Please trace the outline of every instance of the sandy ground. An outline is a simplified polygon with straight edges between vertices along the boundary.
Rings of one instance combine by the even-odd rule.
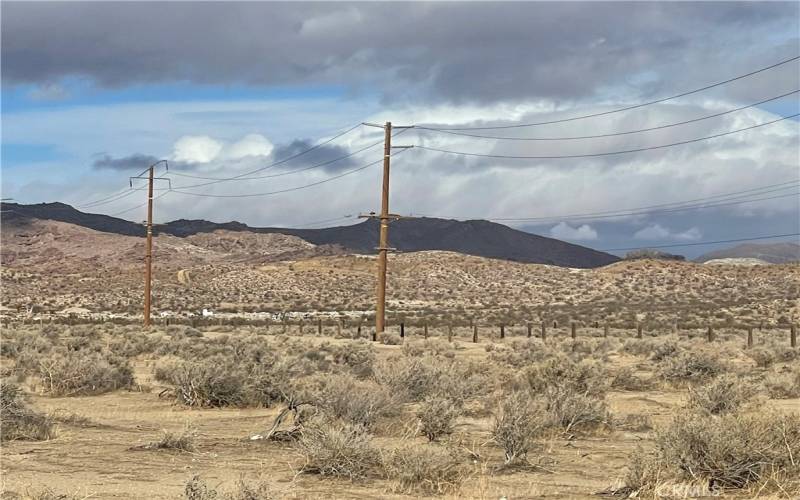
[[[61,423],[57,439],[41,442],[11,442],[2,444],[2,487],[5,492],[34,493],[48,487],[58,493],[90,498],[173,499],[181,497],[186,483],[192,476],[199,475],[212,487],[232,488],[238,479],[267,478],[281,496],[291,498],[405,498],[392,492],[392,483],[379,479],[352,482],[296,473],[303,464],[302,458],[287,444],[250,440],[249,436],[262,432],[270,426],[279,409],[185,409],[159,397],[160,387],[152,378],[150,368],[142,361],[136,365],[137,380],[150,387],[150,392],[118,392],[99,396],[56,398],[31,396],[32,407],[40,410],[73,413],[89,419],[94,423],[86,427]],[[561,436],[544,442],[544,456],[539,469],[505,471],[495,469],[502,460],[500,450],[488,443],[491,417],[461,419],[455,435],[470,436],[462,445],[489,460],[475,462],[472,476],[457,494],[446,498],[522,499],[527,498],[597,498],[596,493],[613,485],[623,476],[630,453],[647,440],[648,433],[616,430],[592,436]],[[630,414],[647,414],[656,426],[665,422],[683,404],[684,391],[651,391],[647,392],[610,392],[607,398],[612,413],[618,418]],[[196,430],[196,450],[192,452],[137,450],[132,448],[159,439],[163,430],[180,431],[189,425]],[[465,343],[457,356],[481,357],[486,355],[484,346]],[[800,410],[800,400],[769,401],[785,410]],[[379,346],[380,355],[400,355],[399,346]],[[380,437],[377,442],[389,445],[400,437]]]

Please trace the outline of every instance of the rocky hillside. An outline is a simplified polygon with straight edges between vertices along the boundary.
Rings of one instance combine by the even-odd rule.
[[[745,258],[754,259],[758,259],[769,263],[778,264],[800,261],[800,244],[793,242],[779,242],[766,244],[748,243],[735,246],[731,248],[713,251],[702,255],[695,259],[696,262],[704,262],[716,259],[740,259]]]
[[[431,250],[443,250],[484,257],[530,263],[536,263],[578,268],[590,268],[603,266],[620,260],[615,256],[581,246],[516,230],[503,225],[481,220],[461,221],[429,218],[395,220],[390,231],[390,245],[400,251],[409,252]],[[368,219],[356,225],[318,229],[258,228],[237,222],[218,223],[202,220],[187,220],[181,219],[159,226],[158,233],[182,238],[195,237],[221,230],[233,233],[252,234],[280,234],[298,237],[307,242],[328,249],[329,254],[347,250],[356,253],[373,254],[377,241],[378,221]],[[4,225],[11,224],[20,225],[32,220],[47,220],[64,222],[106,233],[128,236],[144,236],[142,225],[127,220],[101,215],[83,213],[66,204],[58,203],[27,205],[3,203]],[[239,249],[247,254],[245,248]]]

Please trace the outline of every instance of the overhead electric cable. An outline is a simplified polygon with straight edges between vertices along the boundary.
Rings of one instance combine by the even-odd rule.
[[[383,141],[379,141],[342,156],[313,165],[297,169],[270,175],[250,177],[238,178],[235,179],[231,178],[225,180],[246,181],[258,179],[274,178],[314,169],[329,165],[348,158],[367,150],[375,147],[383,143]],[[178,186],[182,189],[189,189],[214,184],[217,182],[210,182],[184,186]],[[207,177],[190,176],[194,178],[204,179],[223,180],[223,179]]]
[[[640,108],[693,94],[723,85],[761,73],[782,65],[798,60],[800,56],[795,56],[757,70],[706,86],[667,97],[638,104],[619,108],[613,110],[588,114],[569,118],[531,123],[511,125],[478,127],[428,127],[440,130],[485,130],[519,128],[568,122],[617,113]]]
[[[800,112],[795,114],[783,117],[767,122],[735,130],[694,139],[667,144],[626,150],[598,153],[567,155],[528,156],[508,155],[486,154],[465,152],[448,150],[420,145],[416,145],[415,148],[442,153],[464,156],[506,159],[557,159],[580,158],[609,156],[654,150],[681,145],[699,142],[750,130],[769,125],[782,121],[800,116]]]
[[[680,201],[630,208],[550,216],[524,217],[507,217],[489,218],[485,220],[500,221],[513,221],[564,220],[583,218],[591,218],[604,215],[646,211],[653,209],[665,208],[672,209],[689,204],[703,203],[726,198],[737,198],[755,196],[760,196],[773,192],[800,187],[800,179],[753,188],[745,190]],[[467,220],[479,219],[482,217],[449,216],[423,214],[417,214],[418,216]]]
[[[800,233],[786,233],[788,234],[771,235],[755,237],[739,238],[733,239],[712,241],[688,243],[636,247],[601,249],[598,251],[622,251],[646,249],[652,249],[678,247],[693,246],[727,243],[758,240],[781,238],[785,237],[800,236]]]
[[[132,211],[139,208],[145,207],[149,202],[144,202],[144,203],[131,207],[121,211],[110,214],[107,216],[114,217]],[[153,198],[153,202],[154,201],[163,197],[167,195],[171,191],[167,191]]]
[[[202,185],[210,185],[223,182],[239,179],[274,167],[288,162],[322,147],[362,126],[359,122],[358,124],[337,134],[330,138],[302,151],[283,159],[251,171],[227,178],[221,178],[208,183]],[[181,173],[172,171],[173,175]]]
[[[664,125],[622,132],[592,135],[564,137],[520,137],[492,136],[447,130],[421,126],[415,126],[415,130],[421,130],[448,134],[452,135],[486,139],[518,141],[558,141],[579,140],[611,137],[627,135],[665,129],[678,126],[702,121],[732,113],[764,104],[800,92],[800,89],[786,93],[751,104],[728,110],[697,118]]]
[[[366,169],[370,167],[383,162],[383,158],[357,168],[345,172],[341,174],[324,179],[313,183],[280,190],[260,193],[226,195],[220,195],[205,193],[195,193],[183,191],[173,188],[171,192],[187,195],[200,197],[223,198],[242,198],[266,196],[296,191],[312,187],[326,183]],[[396,156],[406,150],[400,150],[399,152],[392,154],[392,156]]]

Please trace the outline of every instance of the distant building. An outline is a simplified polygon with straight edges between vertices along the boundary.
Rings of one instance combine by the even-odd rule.
[[[214,316],[214,312],[208,309],[205,309],[205,307],[202,311],[202,316],[205,317],[210,317]]]

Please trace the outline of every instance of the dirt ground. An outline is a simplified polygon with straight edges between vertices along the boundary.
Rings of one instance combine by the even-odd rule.
[[[140,360],[135,365],[137,382],[148,389],[141,392],[119,391],[104,395],[84,397],[30,397],[31,406],[41,411],[75,414],[90,420],[85,424],[60,423],[56,439],[38,442],[14,441],[2,444],[2,488],[5,493],[34,494],[45,488],[79,498],[170,499],[181,498],[187,481],[197,474],[211,487],[232,488],[239,479],[267,479],[281,498],[409,498],[392,492],[391,482],[380,480],[349,481],[299,473],[304,459],[288,444],[249,439],[269,428],[280,409],[188,409],[158,395],[163,387],[153,379],[150,363]],[[519,499],[534,498],[592,498],[622,480],[630,454],[648,439],[648,431],[611,430],[589,435],[562,435],[548,440],[537,467],[508,471],[496,466],[502,462],[502,452],[488,441],[492,415],[461,418],[452,439],[462,439],[461,447],[478,455],[471,476],[457,493],[443,498]],[[641,392],[610,391],[606,397],[610,410],[617,419],[629,414],[647,415],[655,426],[665,423],[683,404],[686,392],[678,389]],[[180,431],[188,425],[196,430],[195,452],[134,449],[138,446],[160,439],[163,431]],[[487,358],[486,339],[475,345],[461,338],[455,356]],[[800,399],[769,400],[767,404],[789,411],[800,411]],[[407,429],[391,429],[376,440],[387,444],[400,440]],[[401,346],[377,345],[378,356],[401,356]],[[618,366],[633,363],[633,356],[613,354],[608,363]],[[415,437],[421,444],[427,441],[422,437]]]

